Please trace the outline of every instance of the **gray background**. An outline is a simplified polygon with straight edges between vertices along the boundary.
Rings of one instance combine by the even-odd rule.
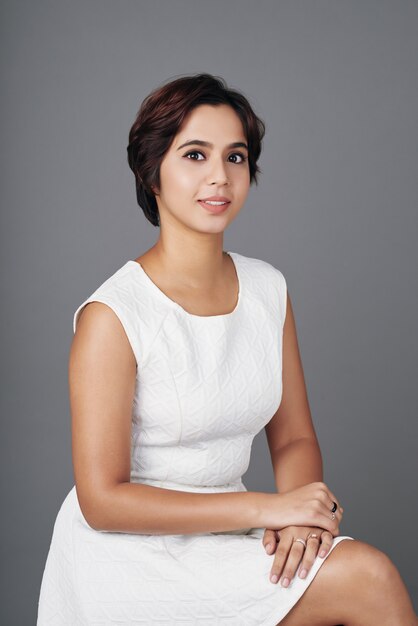
[[[205,71],[223,76],[230,86],[242,90],[267,125],[259,187],[253,187],[239,217],[226,232],[224,249],[267,260],[283,271],[293,302],[310,404],[324,459],[325,479],[346,509],[340,532],[368,542],[387,553],[398,567],[418,608],[416,562],[417,388],[417,124],[418,4],[414,1],[305,1],[193,0],[33,2],[12,0],[1,3],[2,129],[2,336],[2,530],[2,624],[34,624],[41,577],[57,511],[73,484],[67,375],[73,312],[82,301],[122,264],[144,252],[154,243],[159,232],[147,222],[135,201],[134,179],[126,160],[127,134],[142,100],[156,86],[179,75]],[[250,468],[243,479],[249,490],[275,491],[264,431],[255,438]]]

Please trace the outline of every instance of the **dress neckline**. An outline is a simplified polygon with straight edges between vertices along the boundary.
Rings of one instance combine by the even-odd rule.
[[[133,260],[129,260],[128,263],[135,266],[140,272],[149,285],[158,295],[172,306],[183,313],[186,317],[206,320],[209,319],[221,319],[232,318],[237,313],[241,306],[242,300],[242,294],[243,290],[242,279],[239,268],[239,263],[235,252],[227,251],[226,252],[230,257],[233,263],[237,277],[238,285],[238,296],[236,304],[234,308],[231,312],[225,314],[204,316],[202,315],[193,314],[187,311],[178,303],[167,296],[152,280],[145,271],[141,264],[137,261]]]

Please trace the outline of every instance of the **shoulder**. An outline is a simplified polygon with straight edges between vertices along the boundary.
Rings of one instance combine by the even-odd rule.
[[[132,299],[132,262],[128,261],[100,284],[77,308],[73,316],[73,332],[75,333],[80,316],[87,304],[93,302],[100,302],[107,305],[116,313],[130,306]],[[102,314],[98,311],[104,311],[106,307],[93,307],[101,317],[106,316],[106,311]]]
[[[155,297],[155,292],[150,287],[149,282],[136,261],[129,260],[101,283],[76,309],[73,316],[73,333],[76,333],[79,320],[87,304],[92,303],[102,303],[91,307],[88,314],[89,322],[84,336],[97,339],[100,332],[102,337],[112,334],[120,336],[120,325],[122,325],[135,356],[137,363],[143,364],[150,347],[164,320],[167,315],[167,309],[165,301]]]
[[[256,277],[261,279],[265,278],[267,280],[274,278],[285,281],[283,274],[280,269],[273,264],[262,259],[248,256],[235,252],[231,252],[239,263],[241,268],[245,271]]]
[[[142,353],[142,347],[139,341],[138,319],[135,315],[135,304],[138,300],[141,291],[140,284],[136,285],[133,272],[135,268],[132,261],[128,261],[102,282],[76,309],[73,316],[73,333],[78,335],[77,331],[80,318],[83,317],[83,322],[80,326],[81,335],[75,345],[85,348],[91,347],[95,351],[103,348],[116,354],[121,350],[126,350],[126,338],[138,364]]]
[[[273,302],[278,299],[282,317],[284,319],[286,310],[287,300],[287,282],[281,270],[274,264],[262,259],[248,256],[239,253],[233,252],[234,258],[236,260],[249,288],[256,297],[262,299],[264,298]]]

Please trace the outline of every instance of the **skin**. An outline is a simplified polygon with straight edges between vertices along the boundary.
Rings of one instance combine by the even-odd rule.
[[[408,593],[399,572],[387,555],[374,547],[359,540],[340,542],[330,554],[303,595],[286,616],[280,622],[280,626],[416,626],[418,622]]]
[[[231,259],[223,253],[223,233],[240,211],[249,192],[250,184],[248,161],[242,161],[249,156],[245,148],[227,148],[228,144],[235,142],[247,143],[239,118],[229,106],[221,105],[217,107],[202,105],[191,112],[163,159],[160,170],[161,190],[155,189],[161,224],[159,239],[149,251],[136,259],[161,289],[190,313],[201,315],[213,315],[227,313],[233,310],[237,300],[238,282]],[[224,213],[217,215],[211,214],[201,207],[197,200],[216,195],[227,196],[232,202]],[[215,146],[210,148],[193,145],[178,149],[187,140],[204,138]]]
[[[278,494],[246,493],[220,494],[192,494],[130,483],[130,432],[131,408],[135,390],[136,362],[123,328],[113,310],[99,302],[92,302],[81,312],[70,352],[69,375],[73,446],[73,462],[78,498],[85,518],[93,528],[126,532],[182,533],[250,527],[266,527],[262,543],[272,558],[271,573],[280,577],[283,586],[303,569],[309,570],[320,549],[328,552],[334,536],[338,535],[343,512],[337,497],[322,481],[323,471],[321,454],[310,413],[291,299],[287,293],[287,307],[283,335],[283,392],[281,405],[266,427],[266,432]],[[242,125],[234,110],[226,105],[201,105],[190,113],[163,159],[160,171],[161,189],[154,189],[160,215],[160,235],[155,245],[136,259],[156,285],[188,312],[197,315],[217,315],[232,312],[237,302],[238,282],[233,262],[223,251],[223,233],[240,212],[249,192],[250,181],[246,148],[228,148],[231,142],[247,142]],[[413,625],[417,623],[407,591],[394,565],[384,553],[360,541],[342,541],[328,557],[306,591],[281,624],[286,626],[307,625]],[[214,195],[224,195],[232,200],[226,211],[218,215],[208,213],[196,200]],[[209,141],[213,147],[180,146],[191,138]],[[308,539],[307,550],[295,538],[305,538],[313,532],[319,537]],[[332,501],[337,502],[336,520],[330,521]],[[278,526],[275,520],[286,518],[290,520]],[[166,514],[161,519],[162,506]]]

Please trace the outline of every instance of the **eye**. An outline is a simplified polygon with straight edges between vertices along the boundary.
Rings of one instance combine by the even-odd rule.
[[[237,162],[239,163],[237,164],[246,162],[247,158],[244,154],[238,152],[231,155],[229,156],[237,156],[241,158],[241,161]]]
[[[189,152],[184,155],[186,157],[190,157],[188,156],[198,154],[202,155],[203,154],[199,151],[191,151]],[[198,159],[188,159],[191,160],[200,160]]]
[[[236,161],[233,163],[239,164],[243,163],[247,161],[247,157],[243,154],[239,152],[230,155],[230,157],[239,157],[241,160],[237,162]],[[183,156],[186,158],[190,157],[192,155],[199,155],[204,156],[202,152],[198,151],[189,151]],[[189,160],[194,160],[199,161],[202,159],[189,158]]]

